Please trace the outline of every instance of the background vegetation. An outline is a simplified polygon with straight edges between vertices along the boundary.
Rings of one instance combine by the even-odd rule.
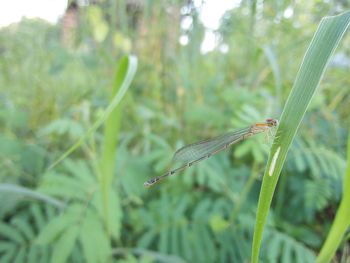
[[[220,154],[151,189],[143,189],[144,181],[169,169],[174,151],[182,145],[206,138],[271,117],[278,118],[288,95],[307,47],[321,18],[349,9],[347,1],[243,1],[223,16],[220,27],[216,30],[217,48],[207,53],[201,53],[201,46],[206,30],[200,18],[202,4],[189,1],[105,1],[83,6],[72,6],[58,25],[51,25],[39,20],[25,20],[0,30],[0,179],[0,262],[249,262],[259,192],[269,146],[264,135],[242,142],[231,150]],[[260,262],[313,262],[327,235],[342,194],[342,178],[345,172],[347,135],[350,122],[348,116],[350,99],[349,56],[349,38],[347,35],[340,44],[314,97],[289,153],[275,195],[265,231],[261,251]],[[133,53],[138,57],[138,69],[128,92],[106,123],[106,130],[102,126],[74,152],[53,168],[48,168],[100,118],[120,84],[117,67],[122,55]],[[344,238],[335,262],[348,260],[349,234]],[[180,37],[189,39],[186,45],[179,44]],[[106,175],[115,166],[111,177]]]

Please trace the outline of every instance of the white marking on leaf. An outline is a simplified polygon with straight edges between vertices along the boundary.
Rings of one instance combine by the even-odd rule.
[[[276,162],[280,152],[280,148],[282,147],[278,147],[278,148],[274,154],[274,155],[271,162],[269,172],[269,176],[272,176],[273,172],[275,168]]]

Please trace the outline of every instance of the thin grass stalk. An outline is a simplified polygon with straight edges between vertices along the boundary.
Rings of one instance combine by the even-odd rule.
[[[122,112],[123,105],[120,102],[111,112],[106,120],[105,124],[104,133],[104,139],[101,158],[99,164],[100,171],[99,174],[99,179],[102,196],[102,203],[104,214],[104,218],[107,232],[110,236],[111,223],[109,219],[109,210],[110,204],[109,204],[114,172],[115,170],[115,161],[118,141],[119,137]],[[130,69],[132,61],[136,59],[134,58],[124,57],[121,61],[117,70],[112,88],[111,97],[111,104],[115,97],[120,91],[123,87],[125,81],[130,73]]]
[[[345,234],[350,225],[350,132],[348,138],[348,144],[347,149],[348,147],[347,158],[347,167],[345,173],[343,187],[343,194],[339,208],[336,214],[336,216],[329,233],[323,246],[322,247],[320,252],[316,260],[316,263],[326,263],[331,261]]]

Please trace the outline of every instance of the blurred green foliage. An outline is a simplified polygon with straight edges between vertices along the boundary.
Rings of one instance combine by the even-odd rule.
[[[258,194],[269,147],[262,135],[243,142],[231,150],[216,156],[149,190],[143,188],[144,181],[169,169],[172,155],[179,146],[226,132],[271,117],[278,117],[288,95],[308,44],[321,18],[350,8],[346,1],[243,1],[235,8],[226,12],[216,33],[219,47],[210,52],[201,54],[201,46],[206,30],[200,19],[200,7],[191,1],[104,1],[78,8],[79,22],[73,39],[68,46],[62,39],[66,24],[51,25],[39,20],[23,20],[0,30],[0,179],[4,187],[0,188],[0,262],[249,262]],[[315,95],[286,161],[273,203],[263,241],[261,262],[313,262],[326,236],[342,192],[342,178],[345,168],[346,138],[350,124],[348,116],[350,102],[349,53],[349,37],[345,37],[333,58],[318,91]],[[98,185],[97,163],[100,159],[105,136],[102,127],[76,151],[51,170],[46,169],[97,121],[109,103],[117,63],[121,57],[130,52],[136,54],[139,60],[139,68],[123,103],[114,175],[109,196],[109,221],[116,234],[110,234],[105,222],[101,194]],[[41,199],[15,188],[10,185],[17,185],[41,194]],[[184,19],[191,19],[190,27],[185,29],[179,26]],[[179,36],[188,37],[188,45],[179,45]],[[53,205],[48,198],[57,199],[62,206]]]

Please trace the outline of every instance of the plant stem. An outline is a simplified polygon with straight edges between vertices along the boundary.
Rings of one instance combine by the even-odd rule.
[[[347,166],[344,178],[343,191],[343,196],[338,210],[336,216],[329,233],[325,242],[317,258],[316,263],[323,263],[330,262],[340,244],[342,239],[350,224],[350,134],[349,132],[348,141],[348,155]]]

